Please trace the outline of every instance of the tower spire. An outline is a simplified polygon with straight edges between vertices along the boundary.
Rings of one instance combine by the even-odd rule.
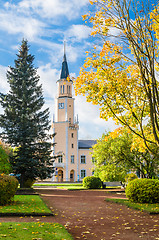
[[[66,55],[66,41],[64,41],[64,55]]]
[[[63,59],[61,72],[60,79],[67,79],[68,75],[69,77],[68,63],[67,65],[66,54],[66,43],[64,40],[64,55]]]

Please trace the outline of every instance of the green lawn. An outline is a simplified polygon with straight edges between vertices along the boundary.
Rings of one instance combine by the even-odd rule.
[[[32,186],[34,187],[35,186],[54,186],[58,187],[65,186],[63,187],[72,186],[83,186],[83,184],[81,183],[36,183]]]
[[[56,187],[58,189],[74,190],[86,190],[86,188],[84,188],[82,183],[45,183],[47,184],[43,183],[38,183],[40,184],[35,183],[33,186],[33,189],[35,186],[35,188],[39,186],[40,187],[44,186],[45,188],[45,186],[50,187],[48,186],[52,187]],[[113,188],[114,189],[119,189],[122,187],[118,187],[114,186],[116,187],[108,187],[104,190],[108,190]],[[97,190],[96,188],[95,190]]]
[[[147,212],[151,214],[159,214],[159,203],[157,204],[149,204],[145,203],[143,204],[137,203],[133,203],[125,199],[112,199],[106,198],[106,201],[113,202],[125,205],[128,207],[138,210]]]
[[[48,186],[52,187],[56,187],[58,189],[75,190],[82,190],[86,189],[84,188],[82,183],[59,183],[61,184],[57,183],[58,184],[54,183],[56,184],[50,183],[46,184],[40,183],[42,184],[34,184],[33,187],[35,187],[35,188],[39,186],[40,187],[44,187],[42,186],[46,187],[44,186],[50,187]]]
[[[19,240],[23,239],[24,240],[30,240],[28,239],[37,240],[73,240],[72,236],[68,233],[62,225],[55,223],[51,223],[31,222],[15,222],[17,223],[11,222],[8,222],[4,223],[0,223],[0,239],[4,239],[9,240],[14,239]]]
[[[52,210],[48,209],[48,208],[43,201],[38,195],[15,195],[14,197],[14,201],[11,205],[1,206],[0,207],[0,213],[19,213],[17,214],[24,213],[31,213],[29,214],[35,213],[33,214],[38,213],[38,214],[40,213],[44,215],[52,212],[50,211]]]

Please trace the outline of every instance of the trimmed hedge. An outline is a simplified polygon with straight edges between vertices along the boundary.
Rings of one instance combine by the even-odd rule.
[[[3,174],[0,174],[0,205],[5,205],[9,203],[9,201],[10,203],[15,194],[18,187],[18,181],[15,177]]]
[[[133,202],[142,203],[159,203],[159,180],[155,179],[137,179],[130,181],[127,186],[125,191],[126,195],[129,200],[129,201]]]
[[[92,176],[88,176],[84,178],[83,181],[83,187],[87,188],[88,189],[96,189],[101,188],[102,184],[102,182],[100,178],[98,177]]]

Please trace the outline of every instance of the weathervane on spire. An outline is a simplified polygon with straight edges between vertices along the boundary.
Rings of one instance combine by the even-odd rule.
[[[66,53],[66,41],[64,39],[64,56]]]

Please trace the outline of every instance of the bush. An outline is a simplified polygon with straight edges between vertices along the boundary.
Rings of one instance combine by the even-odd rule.
[[[9,201],[10,203],[15,194],[18,187],[18,181],[15,177],[3,174],[0,174],[0,205],[4,205],[9,203]]]
[[[24,188],[31,188],[34,183],[35,183],[35,179],[32,179],[31,178],[27,179],[24,183]]]
[[[125,182],[128,183],[133,180],[138,178],[136,174],[134,173],[130,173],[128,174],[127,174],[125,178]]]
[[[83,187],[87,188],[88,189],[96,189],[101,188],[102,184],[102,182],[100,178],[93,176],[88,176],[87,178],[86,176],[83,180]]]
[[[129,182],[126,188],[126,190],[125,192],[127,197],[131,202],[146,203],[159,203],[159,180],[155,179],[136,179],[134,180]]]

